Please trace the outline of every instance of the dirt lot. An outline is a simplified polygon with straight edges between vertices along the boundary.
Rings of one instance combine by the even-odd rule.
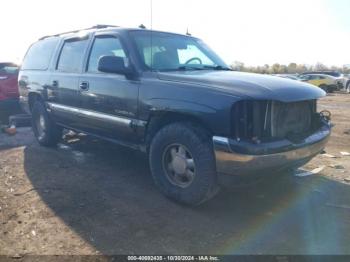
[[[178,205],[163,197],[153,185],[146,157],[142,154],[84,136],[64,141],[57,149],[40,148],[34,139],[30,128],[21,128],[16,136],[11,137],[0,133],[0,254],[25,256],[32,254],[229,254],[350,254],[350,180],[350,156],[341,156],[340,151],[350,151],[350,95],[334,94],[322,99],[320,109],[331,110],[335,125],[331,139],[325,151],[337,157],[318,156],[303,168],[310,170],[325,164],[324,169],[318,174],[305,177],[296,177],[291,174],[282,174],[257,181],[235,179],[237,186],[225,187],[216,198],[198,208],[190,208]]]

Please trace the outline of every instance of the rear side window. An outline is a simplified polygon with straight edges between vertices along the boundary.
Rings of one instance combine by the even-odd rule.
[[[10,63],[0,63],[0,76],[1,74],[10,75],[14,75],[18,73],[18,66],[14,64]]]
[[[82,66],[85,50],[87,46],[88,42],[88,39],[79,40],[81,39],[77,40],[70,40],[65,42],[62,48],[61,52],[57,66],[57,70],[65,72],[79,72]]]
[[[57,38],[47,38],[49,39],[41,40],[33,44],[29,49],[23,61],[21,69],[26,70],[44,70],[48,69],[51,58],[58,43],[59,39]]]

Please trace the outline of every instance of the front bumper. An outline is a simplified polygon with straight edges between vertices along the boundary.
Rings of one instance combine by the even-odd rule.
[[[274,142],[257,144],[234,140],[229,138],[214,136],[213,139],[214,148],[216,159],[216,164],[217,172],[222,174],[239,175],[253,174],[280,171],[299,167],[305,164],[312,158],[323,150],[329,138],[331,132],[331,128],[329,124],[325,124],[316,132],[306,138],[301,142],[296,144],[286,139],[280,141]]]

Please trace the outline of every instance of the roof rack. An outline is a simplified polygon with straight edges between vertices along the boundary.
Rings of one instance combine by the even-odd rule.
[[[61,35],[73,33],[77,33],[81,31],[95,29],[101,29],[111,27],[120,27],[115,25],[98,24],[91,27],[82,29],[81,29],[70,31],[65,32],[52,35],[49,35],[39,38],[39,40],[42,40],[49,37],[56,37]]]

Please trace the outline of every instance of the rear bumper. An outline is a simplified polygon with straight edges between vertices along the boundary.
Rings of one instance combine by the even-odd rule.
[[[19,99],[15,98],[10,98],[8,99],[0,100],[0,110],[4,110],[5,111],[9,110],[13,110],[13,109],[18,107],[19,103]]]
[[[287,139],[276,142],[256,144],[244,142],[240,142],[229,138],[214,136],[213,139],[214,148],[216,159],[217,172],[222,174],[239,175],[252,174],[268,172],[273,172],[302,166],[312,158],[323,150],[329,138],[331,131],[330,125],[325,124],[318,131],[306,138],[301,143],[295,144],[288,140]]]

